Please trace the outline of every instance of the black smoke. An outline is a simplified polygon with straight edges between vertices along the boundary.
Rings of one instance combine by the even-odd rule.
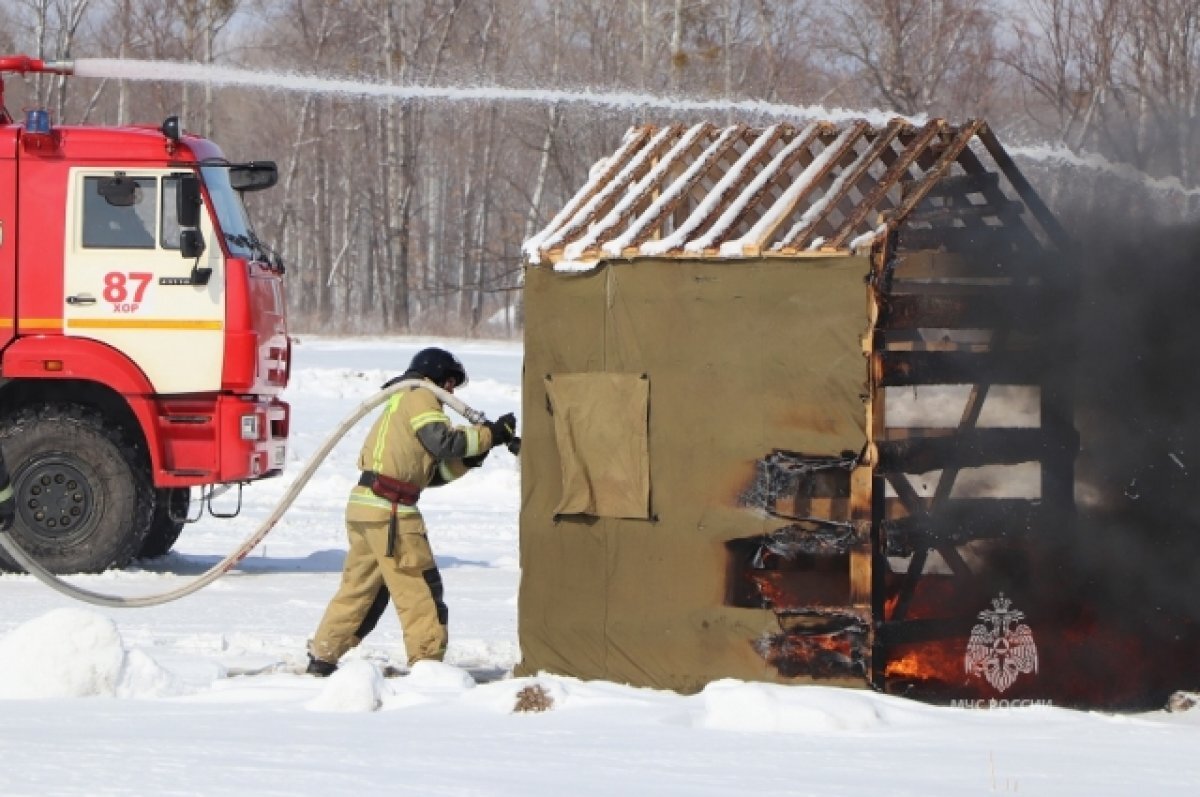
[[[1073,279],[1077,287],[1075,317],[1070,338],[1050,342],[1074,353],[1075,419],[1080,435],[1077,481],[1078,516],[1074,542],[1079,564],[1091,575],[1091,588],[1108,597],[1111,605],[1148,623],[1200,623],[1200,345],[1200,225],[1161,227],[1109,219],[1080,223],[1071,228]]]

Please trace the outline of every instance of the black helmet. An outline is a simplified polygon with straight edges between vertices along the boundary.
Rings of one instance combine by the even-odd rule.
[[[428,378],[436,384],[440,386],[444,384],[447,378],[454,378],[457,387],[464,385],[468,382],[465,369],[460,361],[451,353],[441,348],[431,347],[419,351],[413,358],[406,373],[416,374]]]

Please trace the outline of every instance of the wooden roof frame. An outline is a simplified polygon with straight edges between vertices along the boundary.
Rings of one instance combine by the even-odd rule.
[[[937,117],[920,125],[898,116],[879,126],[860,119],[840,123],[817,121],[800,126],[784,123],[763,127],[699,125],[631,126],[617,150],[593,167],[591,176],[547,226],[524,243],[524,253],[530,263],[592,264],[603,260],[654,257],[689,259],[827,256],[865,251],[890,230],[911,223],[936,244],[939,230],[995,232],[1007,227],[1013,236],[1049,248],[1065,248],[1065,234],[983,119],[955,125]]]

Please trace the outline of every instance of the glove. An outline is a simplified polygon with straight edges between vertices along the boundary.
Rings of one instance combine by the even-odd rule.
[[[486,459],[490,449],[489,450],[477,455],[469,457],[465,457],[461,460],[468,469],[472,469],[480,467]]]
[[[0,532],[6,532],[11,528],[14,522],[15,514],[15,501],[11,494],[0,503]]]
[[[505,445],[514,439],[517,422],[515,414],[511,413],[507,413],[495,421],[484,423],[491,432],[493,447]]]

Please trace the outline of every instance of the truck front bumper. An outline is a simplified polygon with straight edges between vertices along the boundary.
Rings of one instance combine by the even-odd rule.
[[[280,474],[286,461],[291,409],[285,401],[272,397],[219,394],[212,396],[164,399],[158,402],[157,432],[159,457],[154,480],[158,487],[178,487],[249,481]]]

